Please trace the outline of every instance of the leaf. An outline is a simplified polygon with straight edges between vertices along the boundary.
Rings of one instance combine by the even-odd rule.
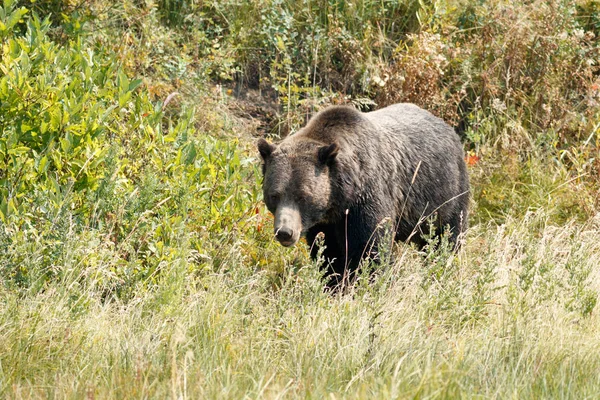
[[[50,128],[53,130],[58,130],[61,124],[62,116],[62,114],[60,108],[56,107],[50,113]]]
[[[279,35],[276,40],[276,47],[282,52],[283,52],[287,49],[286,48],[285,44],[283,40]]]
[[[24,123],[22,123],[21,126],[21,133],[26,133],[32,130],[32,127]]]
[[[135,79],[129,83],[129,85],[128,89],[130,92],[133,91],[143,83],[142,79]]]
[[[9,17],[5,25],[5,29],[2,30],[9,30],[13,28],[19,21],[28,11],[26,8],[22,7],[21,8],[14,11],[13,12]]]
[[[8,97],[9,94],[8,79],[5,75],[0,81],[0,94],[4,97]]]
[[[37,170],[38,170],[38,173],[42,174],[46,172],[48,168],[48,159],[46,155],[44,155],[40,160]]]
[[[126,92],[123,94],[119,95],[119,107],[123,107],[127,104],[131,97],[131,92]]]
[[[64,153],[68,153],[71,149],[72,145],[70,138],[66,137],[61,139],[60,140],[61,147]]]
[[[129,87],[129,81],[126,75],[123,71],[119,71],[117,78],[119,88],[119,92],[121,95],[127,92]]]
[[[196,159],[197,153],[195,146],[192,142],[188,147],[186,152],[186,156],[184,162],[186,165],[190,165],[194,163],[195,159]]]
[[[105,110],[105,111],[101,116],[99,120],[99,122],[103,122],[111,115],[112,111],[116,109],[116,107],[117,106],[113,105],[111,106]]]
[[[7,217],[9,216],[8,211],[8,203],[5,198],[0,201],[0,220],[1,218],[2,222],[6,222]]]
[[[53,153],[52,151],[51,157],[53,161],[53,163],[58,171],[61,171],[62,169],[63,164],[61,159],[60,154],[58,151],[54,151]]]
[[[29,147],[23,146],[18,146],[20,147],[13,148],[8,150],[8,154],[11,155],[21,155],[27,153],[30,149]]]
[[[60,186],[57,180],[53,177],[49,177],[49,181],[52,186],[53,192],[56,194],[60,194],[61,192]]]
[[[4,0],[3,2],[4,10],[10,10],[14,4],[15,0]]]

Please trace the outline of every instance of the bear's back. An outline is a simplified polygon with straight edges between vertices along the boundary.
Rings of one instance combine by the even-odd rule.
[[[345,106],[331,106],[314,115],[310,120],[307,125],[289,138],[293,141],[313,140],[325,144],[331,144],[341,139],[352,141],[352,137],[359,137],[366,132],[373,131],[374,128],[370,122],[365,116],[365,114],[351,107]]]
[[[458,141],[458,137],[452,128],[441,119],[435,116],[429,112],[411,103],[399,103],[371,112],[362,115],[378,128],[379,128],[392,134],[404,136],[435,137],[435,138],[446,137]]]
[[[415,137],[421,140],[439,140],[444,138],[458,144],[459,139],[454,130],[441,119],[427,111],[411,103],[399,103],[371,112],[363,113],[351,107],[345,106],[332,106],[316,114],[305,127],[295,134],[296,139],[304,138],[314,140],[326,144],[330,144],[341,138],[348,140],[359,139],[377,140],[381,135],[394,137],[398,140],[405,138]]]

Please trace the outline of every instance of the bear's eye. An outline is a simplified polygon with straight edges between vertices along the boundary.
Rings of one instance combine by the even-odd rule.
[[[307,203],[311,201],[311,196],[308,191],[303,191],[305,192],[300,192],[297,197],[299,201],[303,203]]]
[[[278,203],[279,199],[280,198],[278,194],[269,194],[267,199],[270,204],[274,204]]]

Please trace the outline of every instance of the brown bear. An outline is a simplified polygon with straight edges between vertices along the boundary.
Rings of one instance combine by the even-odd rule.
[[[264,202],[274,215],[274,231],[276,239],[284,246],[294,245],[302,234],[306,235],[308,245],[312,245],[318,234],[323,232],[325,247],[324,254],[330,287],[341,283],[343,278],[354,272],[365,255],[376,258],[386,226],[394,228],[396,240],[413,242],[422,248],[426,243],[422,236],[429,233],[429,221],[434,220],[437,236],[450,229],[450,240],[457,246],[460,234],[466,229],[469,194],[469,183],[461,142],[452,128],[439,118],[413,104],[396,104],[373,112],[362,113],[350,107],[334,106],[317,113],[306,126],[276,145],[260,139],[258,149],[262,158]],[[312,246],[311,256],[316,257],[316,246]]]

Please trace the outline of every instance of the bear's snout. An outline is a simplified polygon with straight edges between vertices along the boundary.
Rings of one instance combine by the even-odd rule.
[[[300,213],[296,205],[287,205],[278,207],[275,213],[275,222],[274,231],[276,239],[284,246],[288,247],[294,245],[299,239],[302,228]]]
[[[287,243],[291,242],[293,235],[293,231],[289,228],[285,227],[281,227],[276,231],[275,235],[277,240],[282,243]]]

